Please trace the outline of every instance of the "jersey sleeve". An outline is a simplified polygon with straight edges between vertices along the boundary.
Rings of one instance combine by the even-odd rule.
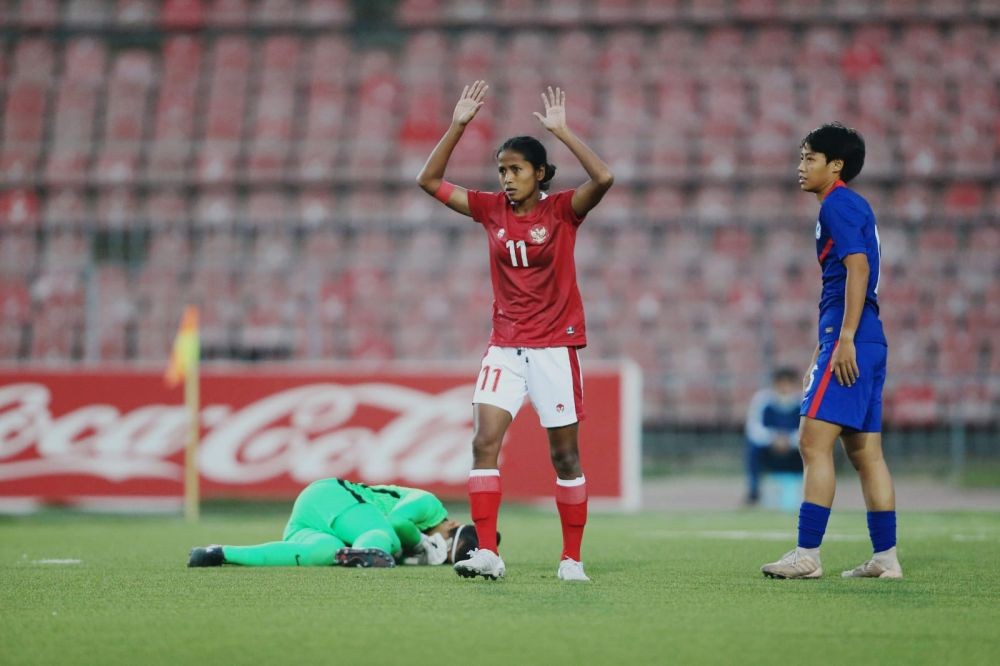
[[[575,226],[582,224],[587,215],[578,216],[572,207],[573,190],[566,190],[553,195],[555,208],[560,218],[568,221]]]
[[[447,511],[438,498],[432,494],[423,490],[413,489],[398,502],[389,515],[391,521],[402,519],[411,522],[422,532],[435,526],[447,518]]]
[[[752,398],[748,410],[745,428],[746,438],[756,446],[768,446],[774,441],[774,433],[764,423],[764,414],[770,398],[770,392],[766,390],[759,390]]]
[[[475,190],[468,190],[467,194],[471,217],[476,222],[482,224],[487,219],[489,207],[494,194]]]
[[[838,201],[822,208],[821,219],[834,241],[833,249],[837,257],[841,261],[850,254],[865,253],[867,248],[863,231],[866,220],[864,215],[848,202]]]

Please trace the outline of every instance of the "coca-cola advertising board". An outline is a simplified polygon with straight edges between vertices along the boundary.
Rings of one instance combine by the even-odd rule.
[[[339,366],[303,369],[297,366],[207,366],[201,372],[199,471],[203,498],[291,499],[312,480],[329,477],[426,488],[444,498],[463,499],[471,458],[473,367],[399,364],[368,370]],[[181,388],[166,389],[161,371],[100,368],[80,370],[0,369],[0,507],[39,502],[122,505],[136,509],[179,501],[183,494],[184,456],[188,419]],[[640,372],[634,364],[627,362],[585,367],[585,419],[581,425],[580,448],[590,496],[598,506],[635,510],[639,503]],[[501,461],[505,500],[551,501],[555,482],[545,432],[530,404],[525,404],[510,428],[503,445]]]

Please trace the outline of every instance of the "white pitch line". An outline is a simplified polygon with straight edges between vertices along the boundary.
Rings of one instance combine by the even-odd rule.
[[[32,561],[32,564],[42,564],[65,565],[71,565],[82,564],[83,561],[79,559],[41,559]]]
[[[750,540],[773,541],[784,541],[795,538],[795,533],[780,531],[762,531],[730,530],[728,531],[656,531],[644,533],[642,536],[649,538],[689,538],[694,537],[724,540]],[[866,541],[868,537],[861,535],[834,534],[825,534],[824,540],[837,541]]]
[[[658,530],[645,533],[640,536],[653,539],[660,538],[674,539],[681,538],[699,538],[723,540],[741,540],[778,541],[795,540],[795,532],[773,531],[726,530],[705,530],[695,531],[673,530]],[[906,533],[911,537],[947,537],[956,542],[987,542],[1000,540],[1000,536],[982,533],[976,534],[949,534],[943,531],[937,531],[918,530],[913,533]],[[849,534],[827,533],[824,537],[824,541],[847,542],[863,542],[869,540],[868,536],[861,534]]]

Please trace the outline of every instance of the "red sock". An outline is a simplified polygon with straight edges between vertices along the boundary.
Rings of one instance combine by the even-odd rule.
[[[563,546],[562,559],[571,558],[577,561],[581,561],[580,551],[583,533],[587,517],[587,494],[585,478],[582,476],[574,480],[557,480],[555,499],[561,520],[563,537]]]
[[[472,470],[468,482],[468,489],[471,515],[475,525],[480,548],[489,550],[498,554],[497,533],[497,522],[502,493],[499,470]]]

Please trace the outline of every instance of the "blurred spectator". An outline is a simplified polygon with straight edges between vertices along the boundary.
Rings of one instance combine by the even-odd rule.
[[[801,474],[803,467],[798,448],[799,410],[801,401],[800,378],[796,371],[788,367],[781,367],[773,373],[771,386],[758,391],[750,401],[745,428],[746,442],[746,465],[748,488],[746,504],[752,506],[759,504],[761,479],[764,472],[788,472]]]

